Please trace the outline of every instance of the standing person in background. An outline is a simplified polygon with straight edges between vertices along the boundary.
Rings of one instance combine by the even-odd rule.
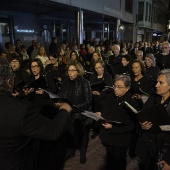
[[[35,47],[35,45],[36,41],[34,40],[32,40],[32,42],[31,47],[30,45],[27,49],[27,52],[30,58],[31,58],[31,54]]]
[[[59,108],[58,114],[54,118],[52,121],[40,115],[36,108],[30,103],[20,99],[12,96],[11,93],[13,90],[13,74],[9,62],[5,59],[0,58],[0,106],[1,110],[0,115],[0,125],[1,123],[0,132],[0,170],[37,170],[37,139],[52,140],[57,140],[62,134],[65,130],[70,116],[71,108],[68,104],[64,103],[60,103]]]
[[[52,37],[51,40],[51,42],[49,48],[49,54],[57,54],[58,47],[57,46],[57,38],[56,37]]]
[[[70,102],[78,108],[79,109],[73,109],[72,112],[72,117],[74,124],[74,135],[72,136],[70,135],[68,146],[68,151],[65,159],[69,159],[70,157],[75,155],[75,150],[77,146],[76,144],[77,142],[80,146],[80,164],[85,164],[86,162],[86,153],[88,145],[89,139],[90,124],[89,123],[87,117],[81,114],[82,110],[87,110],[91,109],[92,96],[89,82],[83,77],[84,73],[84,70],[82,66],[79,62],[74,61],[70,61],[67,65],[67,72],[68,76],[64,79],[60,89],[58,95],[63,98],[67,98]]]

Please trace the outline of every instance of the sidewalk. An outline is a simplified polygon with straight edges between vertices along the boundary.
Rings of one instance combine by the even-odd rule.
[[[90,139],[87,152],[86,154],[86,158],[87,158],[86,164],[82,165],[79,162],[80,154],[79,150],[76,150],[76,154],[75,158],[69,159],[65,164],[64,170],[104,170],[103,168],[105,161],[105,149],[101,143],[99,137],[94,138],[96,139]]]
[[[82,165],[79,162],[80,155],[79,150],[76,151],[76,155],[75,158],[69,159],[65,164],[64,170],[104,170],[105,160],[106,155],[104,146],[102,145],[100,140],[99,137],[94,138],[96,139],[90,139],[86,156],[87,159],[86,164]],[[127,158],[127,163],[128,165],[131,160],[128,156]],[[137,170],[139,169],[135,169],[133,170]],[[91,137],[91,132],[90,135]]]

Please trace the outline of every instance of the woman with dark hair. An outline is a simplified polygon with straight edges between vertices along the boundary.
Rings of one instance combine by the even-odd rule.
[[[120,68],[118,69],[117,70],[116,74],[126,74],[130,76],[131,74],[131,63],[132,59],[130,55],[128,54],[124,55],[122,55],[121,63],[119,63],[118,67]]]
[[[79,61],[79,56],[77,52],[73,50],[71,51],[69,56],[70,60]]]
[[[51,64],[48,64],[45,68],[46,73],[49,73],[53,79],[55,83],[57,90],[58,91],[61,85],[62,81],[65,77],[66,76],[65,72],[66,74],[66,68],[65,70],[66,65],[62,63],[62,61],[59,61],[59,57],[55,54],[51,54],[50,53],[49,58],[51,62]],[[62,60],[62,58],[60,59]]]
[[[67,77],[64,79],[60,89],[58,95],[63,98],[67,98],[74,105],[79,109],[73,109],[72,113],[72,117],[74,124],[74,136],[70,136],[69,142],[68,145],[69,145],[68,150],[66,157],[66,159],[67,159],[75,154],[76,145],[75,143],[79,142],[80,148],[80,162],[81,164],[85,164],[86,160],[86,154],[89,138],[89,133],[90,129],[89,125],[90,125],[87,120],[88,120],[85,116],[81,114],[82,110],[87,110],[91,109],[91,105],[92,97],[90,85],[88,81],[83,77],[84,73],[84,70],[82,66],[79,62],[74,61],[70,61],[67,65]]]
[[[131,82],[131,87],[130,91],[133,97],[138,103],[140,107],[140,111],[141,110],[144,104],[148,98],[149,96],[154,94],[153,83],[153,81],[149,79],[149,77],[145,74],[146,70],[145,66],[143,61],[138,59],[136,59],[132,61],[132,66],[131,64],[132,69]],[[135,149],[136,143],[138,136],[139,131],[138,124],[138,123],[137,119],[133,120],[136,121],[136,133],[133,134],[132,141],[131,141],[129,150],[129,154],[131,158],[135,157]]]
[[[129,76],[125,75],[116,75],[114,81],[114,87],[113,85],[114,92],[103,95],[105,96],[100,95],[102,106],[102,115],[106,120],[110,120],[119,122],[119,124],[106,122],[102,124],[100,131],[100,138],[106,149],[106,170],[126,170],[126,160],[128,147],[130,143],[131,139],[131,136],[134,131],[135,125],[131,116],[135,114],[123,104],[126,101],[136,109],[139,110],[137,102],[133,99],[129,91],[131,83],[131,80]]]
[[[49,91],[53,93],[56,93],[56,88],[53,80],[49,74],[45,74],[44,68],[42,63],[41,60],[37,58],[30,62],[30,68],[31,74],[27,82],[26,83],[28,88],[26,89],[24,89],[25,94],[31,101],[32,102],[39,102],[37,103],[40,107],[41,108],[43,104],[44,103],[38,101],[41,99],[43,99],[43,97],[46,97],[46,93],[45,95],[44,92],[41,88],[44,88]],[[36,80],[41,80],[39,79],[43,80],[38,82],[41,84],[36,85],[36,89],[35,89],[33,84],[35,84]],[[41,83],[42,82],[44,83]]]
[[[56,87],[54,82],[50,74],[46,73],[45,73],[43,65],[40,59],[37,58],[32,61],[31,60],[30,66],[31,74],[30,78],[27,83],[28,87],[25,91],[26,98],[36,106],[40,114],[48,118],[48,119],[52,119],[56,116],[57,110],[54,106],[52,100],[48,98],[50,97],[42,90],[42,88],[50,92],[55,93],[56,93]],[[64,143],[63,141],[61,142],[62,138],[57,142],[41,140],[39,142],[38,163],[38,169],[45,170],[49,168],[50,169],[54,168],[55,170],[59,166],[63,166],[64,154],[58,147],[59,143]],[[60,158],[58,155],[60,152]],[[56,160],[54,158],[55,156]]]
[[[131,93],[136,100],[140,103],[142,104],[142,100],[141,99],[142,94],[151,95],[154,93],[153,86],[153,81],[149,79],[149,77],[145,74],[146,72],[146,68],[143,61],[137,59],[132,61],[132,74],[131,79],[132,77],[131,84]],[[142,109],[142,105],[141,104],[141,107]]]

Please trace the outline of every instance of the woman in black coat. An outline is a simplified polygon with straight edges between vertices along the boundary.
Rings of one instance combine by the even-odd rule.
[[[137,100],[140,105],[141,109],[142,109],[144,103],[143,103],[142,99],[142,95],[145,94],[149,96],[149,95],[153,95],[154,91],[153,86],[153,81],[150,79],[149,79],[148,75],[144,74],[146,73],[146,69],[144,64],[142,60],[136,59],[137,60],[133,60],[132,64],[132,68],[131,83],[131,87],[130,91],[133,97]]]
[[[112,88],[113,84],[112,76],[105,71],[105,64],[103,60],[98,60],[94,63],[94,67],[95,71],[90,77],[90,81],[89,79],[91,85],[99,83],[103,83],[102,82],[107,86],[111,86]],[[92,91],[93,97],[92,104],[93,108],[92,106],[93,111],[100,115],[101,115],[101,106],[100,93],[102,96],[106,93],[110,91],[111,90],[100,91],[97,89],[98,90],[94,90]],[[94,138],[98,135],[100,128],[100,127],[98,123],[99,122],[94,121],[94,126],[93,128],[94,132],[92,136],[92,138]]]
[[[80,162],[81,164],[85,164],[86,160],[86,154],[89,138],[89,133],[90,127],[89,129],[89,124],[86,117],[80,113],[84,110],[88,110],[91,109],[92,96],[91,91],[90,83],[83,77],[84,73],[84,70],[82,66],[79,62],[74,61],[70,61],[67,65],[67,68],[66,68],[68,76],[64,79],[60,89],[58,95],[63,98],[67,98],[70,102],[78,108],[77,110],[73,108],[72,115],[73,120],[74,124],[74,139],[72,139],[76,142],[79,142],[80,148]],[[73,142],[71,145],[71,141],[72,142],[71,138],[67,140],[69,140],[70,144],[68,152],[66,156],[66,160],[67,159],[72,156],[74,156],[76,147],[76,143]]]
[[[156,63],[154,55],[151,53],[150,53],[146,55],[145,58],[146,71],[146,75],[148,75],[150,79],[154,81],[155,83],[156,81],[160,70],[159,67],[156,66]]]
[[[138,110],[138,105],[136,101],[134,100],[129,92],[129,90],[131,82],[130,77],[125,75],[117,75],[114,80],[114,94],[113,92],[104,97],[100,96],[102,101],[102,115],[106,120],[110,120],[120,122],[118,123],[107,123],[107,122],[103,124],[102,125],[100,132],[100,138],[102,142],[106,148],[107,157],[106,160],[106,169],[109,170],[126,170],[126,159],[128,147],[130,142],[132,133],[133,133],[134,129],[135,126],[133,120],[134,114],[129,108],[128,109],[124,103],[125,101],[129,103],[131,105]]]

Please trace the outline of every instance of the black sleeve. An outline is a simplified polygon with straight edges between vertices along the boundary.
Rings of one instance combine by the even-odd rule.
[[[27,104],[24,108],[23,113],[21,119],[21,132],[24,136],[28,136],[33,138],[37,138],[47,140],[57,140],[63,132],[65,130],[69,117],[70,113],[65,110],[66,109],[59,110],[54,119],[51,120],[39,114],[37,110],[31,104]]]
[[[167,153],[164,158],[164,160],[170,167],[170,147]]]

